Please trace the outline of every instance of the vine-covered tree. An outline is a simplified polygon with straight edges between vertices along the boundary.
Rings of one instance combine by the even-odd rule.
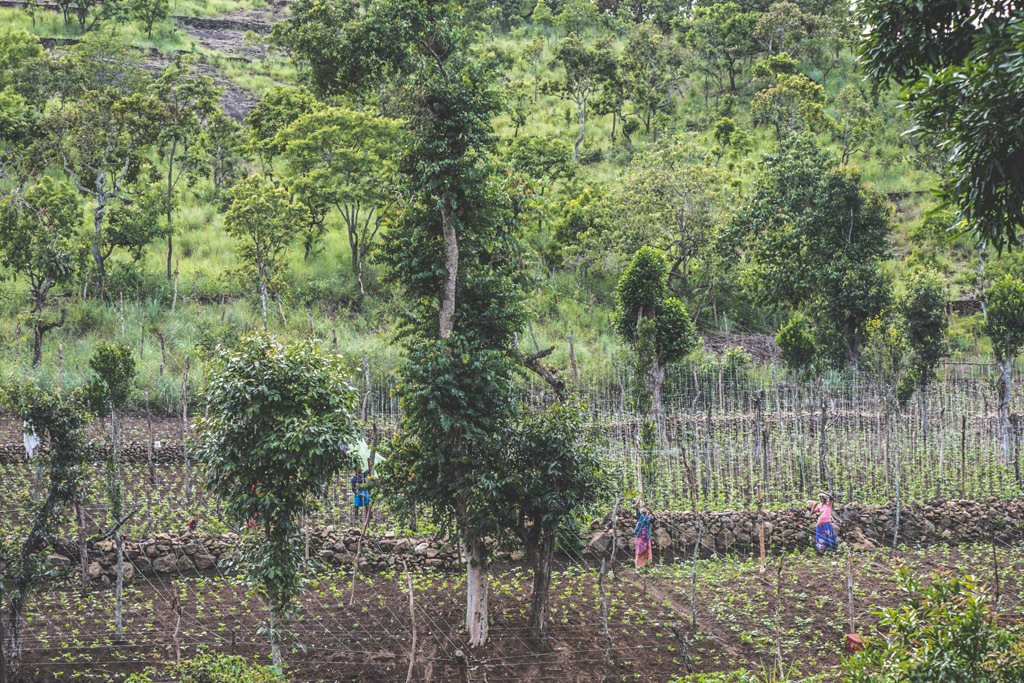
[[[203,396],[206,413],[196,421],[196,456],[209,478],[207,487],[223,503],[225,512],[239,528],[253,520],[257,529],[244,547],[243,569],[266,603],[270,617],[268,630],[274,665],[281,670],[283,629],[300,588],[299,570],[303,560],[300,520],[317,510],[329,484],[339,472],[356,467],[354,454],[340,447],[357,439],[357,393],[347,382],[342,358],[321,351],[309,340],[285,346],[264,335],[242,339],[233,349],[220,349],[208,366]]]
[[[38,367],[42,358],[43,337],[47,332],[64,324],[66,308],[58,304],[59,313],[53,313],[55,287],[60,297],[60,290],[70,284],[81,267],[86,246],[81,234],[83,221],[82,208],[73,189],[46,176],[21,192],[16,186],[0,203],[0,261],[5,267],[27,279],[32,303],[28,324],[33,329],[33,367]]]
[[[389,229],[381,254],[389,282],[404,289],[409,305],[406,345],[409,356],[401,389],[405,428],[412,437],[387,462],[406,499],[428,501],[440,519],[455,519],[467,559],[467,628],[470,646],[482,645],[487,639],[488,552],[483,538],[500,531],[491,484],[505,466],[502,434],[514,414],[513,379],[519,362],[510,345],[523,320],[522,295],[516,283],[519,265],[515,226],[506,193],[487,160],[494,138],[490,122],[500,108],[491,59],[472,49],[472,34],[455,2],[376,0],[366,4],[364,13],[346,26],[336,54],[342,55],[335,72],[319,72],[315,84],[318,92],[361,91],[372,81],[408,120],[409,142],[400,169],[409,177],[407,202]],[[303,51],[296,53],[301,65],[315,58]],[[392,78],[381,84],[381,74]]]
[[[1000,372],[998,390],[998,412],[1002,437],[1002,459],[1009,464],[1015,451],[1016,435],[1010,419],[1010,407],[1012,396],[1012,371],[1014,361],[1024,343],[1024,282],[1008,274],[994,282],[986,292],[986,317],[983,330],[990,338],[997,366]]]

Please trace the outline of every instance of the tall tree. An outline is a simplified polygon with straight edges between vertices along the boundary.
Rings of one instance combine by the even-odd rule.
[[[998,412],[1001,428],[1003,462],[1010,463],[1015,450],[1016,436],[1010,417],[1010,405],[1012,397],[1012,371],[1015,358],[1024,344],[1024,282],[1010,275],[1006,275],[994,282],[985,294],[986,306],[985,332],[990,338],[997,366],[1000,372],[998,390]]]
[[[945,205],[958,210],[974,233],[997,248],[1020,243],[1020,232],[1024,225],[1024,148],[1019,141],[1019,132],[1024,126],[1024,91],[1019,85],[1024,77],[1024,60],[1017,58],[1024,15],[1014,0],[970,0],[939,2],[911,2],[907,0],[868,0],[856,3],[856,12],[864,30],[860,48],[870,75],[879,80],[892,80],[903,86],[908,97],[908,108],[915,121],[915,132],[936,144],[947,160],[940,187]]]
[[[279,144],[288,163],[285,182],[307,205],[312,204],[307,198],[321,198],[340,213],[347,231],[353,273],[357,278],[361,293],[365,293],[363,271],[366,258],[378,232],[384,211],[395,201],[400,122],[340,107],[328,107],[301,116],[279,133]]]
[[[633,105],[635,114],[643,124],[645,133],[650,135],[655,117],[660,113],[671,114],[675,95],[678,90],[678,82],[682,75],[683,54],[675,40],[661,33],[654,27],[648,24],[639,24],[630,31],[620,63],[626,96]]]
[[[197,458],[209,476],[208,487],[222,503],[228,516],[240,527],[250,520],[256,521],[258,541],[246,545],[243,569],[267,605],[270,621],[268,630],[274,665],[281,671],[283,630],[301,586],[299,572],[303,559],[300,524],[303,518],[318,509],[328,484],[339,472],[355,467],[355,454],[339,447],[357,439],[357,392],[346,381],[342,358],[321,352],[310,340],[286,346],[263,336],[243,339],[234,349],[221,349],[208,366],[204,397],[209,412],[197,421]]]
[[[43,337],[49,331],[62,325],[65,318],[65,307],[59,306],[59,314],[55,315],[51,312],[54,288],[60,289],[70,284],[82,264],[85,248],[81,233],[83,220],[82,209],[74,190],[45,176],[22,193],[16,186],[0,203],[0,257],[4,266],[27,278],[32,302],[30,322],[33,332],[33,367],[38,367],[41,361]]]
[[[561,77],[547,84],[547,90],[573,102],[576,106],[577,122],[579,132],[574,145],[573,160],[578,164],[580,147],[584,140],[586,132],[587,105],[600,89],[602,82],[611,75],[615,67],[615,61],[608,45],[601,43],[595,46],[588,46],[575,35],[569,35],[557,46],[552,66],[561,68]]]
[[[172,279],[173,251],[173,214],[175,206],[175,189],[184,172],[190,168],[188,161],[206,120],[216,110],[220,92],[210,77],[192,73],[191,65],[194,59],[178,53],[172,63],[166,67],[150,86],[150,93],[161,105],[159,113],[160,125],[157,142],[159,154],[167,165],[166,186],[167,253],[166,274],[168,279]]]
[[[819,341],[837,341],[848,364],[856,368],[866,322],[880,313],[890,298],[890,286],[881,269],[881,262],[890,255],[891,208],[881,195],[864,187],[858,175],[842,167],[809,136],[786,140],[777,154],[767,157],[757,188],[747,199],[731,224],[732,242],[741,257],[740,278],[747,288],[766,305],[784,304],[809,311],[818,323]]]
[[[285,251],[295,239],[296,227],[308,221],[308,212],[304,206],[292,201],[287,191],[259,175],[255,175],[242,180],[230,190],[231,203],[224,220],[226,231],[240,241],[239,251],[248,268],[253,268],[260,298],[263,329],[267,331],[268,313],[268,301],[271,291],[279,281],[279,266]]]
[[[86,393],[97,414],[108,413],[111,423],[111,441],[106,466],[109,533],[113,536],[116,549],[115,619],[115,636],[118,641],[123,640],[124,545],[120,528],[124,521],[123,472],[121,454],[121,417],[126,412],[133,390],[137,371],[132,349],[126,346],[102,343],[98,346],[89,361],[89,366],[95,376],[86,387]]]
[[[113,200],[130,201],[132,197],[131,187],[144,165],[144,158],[158,134],[158,103],[150,97],[140,94],[125,96],[112,88],[101,91],[88,91],[74,104],[54,111],[45,118],[46,124],[53,132],[53,142],[58,161],[79,191],[94,201],[91,251],[98,279],[99,296],[104,297],[107,273],[106,262],[114,248],[105,232],[108,207]]]
[[[371,0],[357,20],[347,24],[337,51],[343,57],[335,72],[325,73],[314,82],[320,94],[347,91],[365,92],[368,82],[380,86],[382,100],[392,101],[408,123],[409,138],[401,168],[409,179],[409,199],[391,226],[380,253],[390,281],[403,287],[410,302],[406,345],[409,353],[401,390],[406,429],[411,436],[389,461],[405,497],[429,502],[437,516],[455,521],[467,558],[467,628],[470,646],[482,645],[487,639],[488,552],[483,538],[501,530],[494,508],[492,481],[504,465],[502,435],[514,412],[512,376],[517,372],[517,359],[511,352],[511,341],[523,322],[522,294],[516,284],[519,266],[515,227],[508,197],[487,159],[493,144],[491,121],[500,108],[491,58],[472,49],[471,34],[456,3],[424,0]],[[312,56],[300,53],[301,62]]]

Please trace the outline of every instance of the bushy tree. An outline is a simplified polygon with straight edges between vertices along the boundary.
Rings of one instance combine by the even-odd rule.
[[[727,75],[729,92],[737,91],[737,76],[742,72],[743,66],[757,50],[755,32],[759,15],[755,12],[744,11],[735,3],[723,2],[712,4],[699,4],[694,8],[692,18],[685,24],[687,45],[693,49],[700,57],[698,68],[717,81],[721,90],[723,85],[722,70]]]
[[[696,346],[698,339],[696,329],[682,301],[669,295],[667,266],[661,252],[651,247],[644,247],[638,250],[621,277],[616,290],[617,304],[615,319],[616,331],[622,339],[634,347],[637,368],[636,383],[644,388],[649,397],[654,425],[660,438],[664,438],[665,422],[662,388],[666,366],[680,360]]]
[[[242,339],[233,349],[221,349],[208,365],[203,397],[205,415],[196,421],[196,456],[208,477],[208,489],[223,503],[226,514],[240,527],[252,519],[258,529],[245,545],[243,568],[266,603],[270,616],[269,634],[274,664],[280,670],[283,660],[281,648],[283,626],[301,589],[299,571],[303,560],[300,521],[318,508],[328,485],[339,472],[355,467],[355,456],[341,446],[357,439],[357,392],[347,383],[342,358],[322,352],[310,340],[285,346],[264,335]]]
[[[986,305],[985,333],[990,338],[997,366],[1000,372],[998,391],[998,408],[1002,437],[1002,455],[1004,462],[1009,463],[1015,450],[1016,437],[1010,418],[1010,406],[1012,395],[1012,372],[1014,361],[1024,343],[1024,282],[1008,274],[994,282],[985,293]]]
[[[886,635],[869,639],[866,648],[845,661],[846,683],[1013,683],[1024,679],[1024,655],[1018,635],[1000,626],[998,618],[989,605],[989,597],[982,582],[974,576],[938,574],[926,585],[904,565],[896,570],[896,582],[906,595],[906,602],[895,607],[882,609],[879,625]]]
[[[45,176],[22,192],[16,187],[0,202],[0,261],[5,267],[27,279],[32,303],[29,324],[33,331],[33,368],[41,363],[43,337],[49,331],[62,325],[65,318],[65,307],[59,306],[59,314],[53,315],[53,293],[69,285],[81,267],[85,251],[85,244],[81,233],[83,220],[82,208],[74,191],[66,185]]]
[[[504,516],[503,522],[523,545],[534,576],[528,627],[533,637],[543,646],[548,646],[549,591],[553,556],[556,548],[559,529],[575,514],[596,502],[604,483],[600,456],[585,431],[583,406],[576,400],[569,400],[542,411],[521,416],[509,441],[509,464],[504,478],[497,483],[503,489],[499,497],[508,503],[500,509]]]
[[[731,225],[731,238],[722,244],[736,246],[740,257],[740,279],[747,289],[768,306],[784,302],[793,308],[804,308],[815,318],[818,341],[838,343],[849,366],[856,367],[866,322],[880,313],[889,301],[891,287],[880,266],[890,253],[888,239],[891,232],[891,208],[881,195],[864,187],[858,174],[842,168],[808,136],[787,140],[776,154],[767,157],[756,191],[749,195]]]
[[[811,374],[815,373],[819,364],[819,356],[812,323],[807,316],[800,312],[795,312],[790,317],[778,330],[775,341],[780,350],[783,363],[793,372],[799,374]]]

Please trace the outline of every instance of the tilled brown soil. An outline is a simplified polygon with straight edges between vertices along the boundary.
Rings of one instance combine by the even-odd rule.
[[[695,632],[692,627],[690,565],[662,566],[645,575],[623,566],[604,582],[604,601],[596,566],[580,561],[563,563],[552,584],[551,647],[545,651],[532,641],[526,629],[530,587],[529,570],[516,566],[497,567],[492,577],[490,642],[483,648],[466,648],[462,629],[464,592],[461,573],[416,573],[412,575],[417,638],[414,652],[406,575],[400,570],[358,578],[353,599],[347,571],[313,575],[305,588],[286,656],[291,681],[404,681],[413,654],[413,681],[667,681],[687,672],[687,661],[695,672],[772,668],[779,648],[790,675],[828,672],[825,680],[838,680],[848,622],[845,560],[798,552],[770,561],[762,575],[758,562],[723,558],[698,564]],[[119,680],[128,673],[209,647],[266,661],[269,649],[260,628],[266,616],[260,601],[227,576],[183,576],[137,584],[126,596],[126,643],[114,644],[111,623],[112,595],[102,591],[81,598],[75,590],[48,593],[32,604],[25,661],[30,680],[55,681],[75,672],[83,679]],[[872,634],[878,607],[895,605],[904,597],[892,581],[894,563],[904,561],[921,573],[958,567],[993,583],[996,563],[1001,571],[998,610],[1004,624],[1021,626],[1021,548],[999,548],[993,565],[990,546],[908,552],[899,557],[877,552],[855,556],[854,585],[857,628],[861,634]]]

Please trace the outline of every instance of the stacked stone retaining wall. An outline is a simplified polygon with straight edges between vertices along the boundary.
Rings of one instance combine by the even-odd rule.
[[[704,557],[720,554],[750,555],[759,553],[761,524],[767,553],[812,546],[815,517],[807,506],[776,511],[658,512],[651,532],[656,554],[666,559],[691,556],[697,542]],[[992,500],[984,502],[954,500],[907,504],[901,508],[899,543],[910,545],[977,542],[997,538],[1002,542],[1024,541],[1024,500]],[[362,538],[359,529],[326,526],[309,529],[309,558],[333,566],[351,566],[358,549],[360,570],[377,571],[404,564],[412,568],[454,569],[461,561],[455,544],[426,537],[396,537],[392,532]],[[183,535],[159,534],[143,540],[125,540],[126,575],[129,580],[141,576],[210,573],[226,568],[237,555],[241,539],[235,534],[205,535],[187,532]],[[854,503],[836,508],[834,519],[840,542],[860,550],[891,546],[896,518],[894,505],[870,506]],[[593,522],[583,554],[594,559],[610,554],[613,542],[620,560],[632,553],[634,517],[629,513],[619,515],[614,533],[610,518]],[[90,543],[88,574],[96,583],[110,584],[115,576],[116,556],[113,540]],[[78,560],[67,555],[51,554],[50,562],[71,568]],[[521,561],[523,552],[497,550],[498,560]]]

